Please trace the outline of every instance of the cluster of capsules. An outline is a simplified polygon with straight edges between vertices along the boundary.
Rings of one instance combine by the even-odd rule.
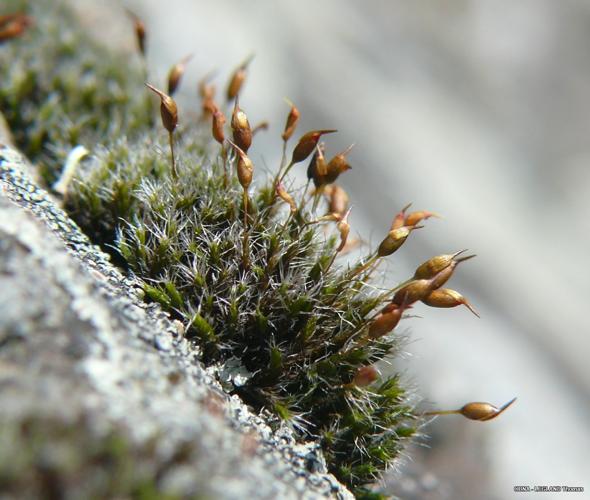
[[[327,161],[324,155],[326,146],[319,141],[324,136],[338,131],[334,129],[312,130],[302,135],[293,149],[290,161],[286,162],[286,147],[298,124],[300,113],[296,106],[288,100],[290,108],[282,135],[283,145],[283,158],[273,182],[274,195],[289,205],[291,216],[300,211],[305,205],[309,185],[312,181],[316,190],[312,191],[314,212],[321,197],[325,197],[328,204],[328,213],[305,224],[334,221],[341,238],[330,265],[336,256],[357,245],[359,240],[349,240],[350,228],[348,217],[350,213],[349,197],[343,188],[335,184],[339,176],[351,168],[347,157],[353,144]],[[436,256],[421,264],[415,271],[414,276],[389,292],[393,294],[391,301],[371,320],[365,334],[365,341],[377,339],[393,331],[406,311],[419,301],[431,307],[450,308],[463,305],[479,318],[478,313],[464,296],[455,290],[444,287],[460,263],[475,257],[475,255],[463,255],[466,249],[455,253]],[[248,267],[248,192],[253,176],[253,163],[247,155],[255,133],[269,127],[266,121],[252,128],[246,114],[239,105],[239,93],[246,79],[248,65],[253,57],[249,57],[235,69],[230,78],[226,93],[227,102],[234,102],[230,124],[233,138],[229,139],[225,136],[226,116],[215,101],[216,87],[208,82],[208,75],[199,82],[203,120],[210,119],[212,136],[220,145],[224,167],[225,183],[229,182],[228,156],[227,144],[235,151],[237,178],[243,189],[244,219],[243,264]],[[438,214],[428,211],[416,211],[408,213],[409,204],[397,213],[386,236],[373,254],[365,262],[352,270],[350,278],[369,273],[378,265],[379,260],[394,253],[402,246],[413,231],[422,228],[421,222]],[[172,97],[177,88],[191,56],[187,56],[171,68],[168,77],[168,94],[146,83],[148,87],[160,97],[162,124],[169,134],[173,177],[177,177],[174,156],[173,133],[178,123],[177,105]],[[455,410],[440,410],[424,412],[425,416],[460,414],[472,420],[485,421],[495,418],[507,409],[516,398],[499,407],[483,402],[471,402]],[[311,157],[306,173],[308,181],[300,204],[286,191],[283,181],[294,165]],[[360,367],[349,386],[367,387],[378,378],[378,371],[373,365]],[[145,50],[145,26],[134,16],[137,39],[142,55]]]

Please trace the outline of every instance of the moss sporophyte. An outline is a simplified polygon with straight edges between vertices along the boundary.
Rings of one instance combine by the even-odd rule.
[[[0,18],[2,74],[0,104],[20,148],[37,163],[49,187],[56,181],[68,156],[77,169],[72,181],[59,184],[69,215],[128,272],[142,281],[146,300],[155,302],[185,325],[186,336],[198,347],[203,364],[214,365],[237,361],[248,375],[244,382],[229,389],[257,410],[266,410],[292,426],[302,440],[319,440],[330,471],[360,497],[370,492],[365,488],[396,460],[407,441],[420,432],[428,415],[457,413],[476,420],[490,420],[505,410],[486,403],[470,403],[457,410],[424,413],[416,408],[417,397],[401,378],[379,362],[395,360],[403,339],[396,331],[406,311],[420,303],[435,307],[466,306],[475,311],[460,293],[443,287],[466,257],[461,252],[437,256],[418,266],[412,278],[388,290],[377,292],[370,282],[379,265],[401,248],[435,212],[399,210],[377,249],[356,263],[339,263],[338,258],[359,242],[351,238],[349,195],[336,182],[349,168],[350,147],[327,161],[324,156],[332,129],[317,129],[302,134],[295,144],[287,164],[289,142],[296,133],[300,112],[291,102],[282,136],[283,160],[270,180],[252,183],[256,160],[247,155],[254,133],[238,101],[250,59],[233,72],[224,97],[234,103],[229,141],[225,115],[215,100],[216,90],[208,75],[198,84],[202,116],[178,120],[182,111],[170,95],[178,89],[188,58],[172,67],[166,93],[158,89],[166,84],[149,75],[145,64],[146,26],[135,14],[128,29],[136,31],[138,54],[111,53],[86,34],[66,7],[51,0],[9,2],[11,11]],[[296,188],[284,182],[294,166],[309,159],[307,186]],[[311,180],[315,191],[307,192]],[[162,153],[169,146],[171,156]]]

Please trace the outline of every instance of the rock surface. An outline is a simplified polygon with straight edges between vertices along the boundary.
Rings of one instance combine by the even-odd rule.
[[[252,414],[236,397],[229,398],[197,360],[198,351],[182,337],[180,328],[155,306],[143,303],[137,282],[123,276],[98,248],[94,247],[45,191],[30,179],[30,168],[19,154],[6,146],[0,146],[0,498],[94,498],[135,496],[185,498],[354,498],[328,473],[316,444],[296,444],[289,429],[281,427],[273,431],[262,418]]]

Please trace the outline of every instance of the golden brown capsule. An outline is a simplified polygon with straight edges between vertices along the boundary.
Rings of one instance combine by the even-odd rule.
[[[198,81],[197,88],[199,97],[203,100],[213,100],[215,96],[216,92],[216,88],[214,84],[209,84],[210,79],[213,77],[213,72],[210,72]]]
[[[377,255],[381,257],[387,256],[392,254],[400,248],[406,240],[410,233],[414,230],[422,228],[422,226],[416,226],[408,227],[404,226],[399,228],[389,231],[385,239],[381,243],[378,248]]]
[[[252,130],[252,136],[256,135],[258,132],[264,130],[264,131],[268,130],[269,126],[269,122],[267,121],[263,121],[255,125],[255,126]]]
[[[214,100],[207,100],[202,102],[201,108],[202,112],[202,119],[205,120],[210,116],[212,116],[217,109],[219,109],[217,105]]]
[[[234,71],[230,78],[226,94],[228,102],[237,97],[242,87],[247,75],[247,67],[253,58],[253,56],[250,56]]]
[[[354,144],[343,151],[334,156],[327,164],[327,171],[325,176],[323,177],[322,182],[325,184],[329,184],[334,183],[338,176],[342,173],[352,168],[348,162],[346,156],[354,146]]]
[[[449,266],[454,261],[457,256],[466,251],[465,249],[452,254],[446,254],[433,257],[420,265],[416,270],[414,276],[415,279],[427,279],[431,278]]]
[[[319,140],[322,135],[337,132],[337,130],[332,129],[328,130],[316,130],[308,132],[301,137],[298,142],[293,151],[291,163],[294,164],[305,160],[314,151]]]
[[[324,194],[328,197],[329,205],[329,212],[344,215],[348,209],[349,203],[349,197],[345,190],[341,187],[335,184],[333,184],[324,188]]]
[[[404,226],[405,217],[405,213],[409,208],[411,205],[411,203],[409,203],[397,213],[393,220],[390,228],[391,230],[400,228]]]
[[[349,238],[344,246],[340,251],[339,253],[340,255],[344,255],[352,251],[360,246],[364,243],[360,238],[352,237],[354,238]]]
[[[404,221],[404,225],[409,226],[413,226],[417,224],[423,220],[433,217],[440,218],[440,215],[434,212],[426,211],[416,211],[411,213],[406,216]]]
[[[142,56],[145,56],[146,50],[146,28],[144,23],[136,14],[131,11],[127,9],[127,13],[131,18],[133,22],[136,39],[139,50]]]
[[[367,387],[378,379],[379,375],[377,370],[373,365],[359,367],[353,379],[352,384],[357,387]]]
[[[33,18],[21,12],[5,15],[0,17],[0,27],[4,28],[7,25],[17,22],[24,28],[27,28],[33,25]]]
[[[323,143],[319,143],[316,147],[313,155],[308,166],[307,173],[308,179],[313,179],[314,185],[318,188],[323,185],[323,178],[327,171],[327,165],[325,160],[324,153],[325,147]]]
[[[288,141],[294,132],[300,117],[300,113],[293,103],[287,100],[291,107],[286,122],[284,130],[281,136],[284,142]]]
[[[168,131],[171,157],[171,170],[173,178],[177,179],[178,175],[176,168],[174,149],[174,142],[173,133],[178,123],[178,117],[177,106],[174,100],[170,96],[149,84],[145,83],[146,86],[160,97],[161,102],[160,109],[161,117],[164,128]]]
[[[350,213],[351,209],[350,207],[342,218],[337,224],[337,229],[340,234],[340,244],[335,253],[339,253],[346,245],[347,241],[350,231],[350,226],[348,222],[348,217]]]
[[[451,261],[449,265],[437,273],[433,278],[433,289],[437,289],[443,286],[450,278],[453,275],[456,268],[460,263],[475,257],[475,255],[470,255],[460,258],[455,258]]]
[[[201,107],[203,119],[208,119],[208,117],[212,115],[218,107],[215,102],[216,87],[212,84],[208,84],[208,82],[212,76],[210,72],[198,82],[198,93],[201,99]]]
[[[230,101],[235,98],[238,94],[245,80],[246,76],[246,72],[245,68],[239,67],[232,75],[227,91],[227,100]]]
[[[250,185],[252,181],[253,173],[253,164],[245,152],[236,144],[230,141],[229,141],[236,151],[238,155],[237,169],[238,179],[240,183],[244,190],[247,190]]]
[[[146,86],[160,97],[161,103],[160,109],[162,122],[164,127],[168,132],[172,133],[178,125],[178,113],[177,106],[173,98],[148,83],[145,83]]]
[[[473,402],[465,404],[464,406],[457,410],[449,410],[425,412],[424,415],[430,416],[431,415],[439,415],[460,414],[469,419],[477,421],[488,421],[497,417],[515,402],[517,398],[516,397],[511,400],[499,408],[487,402]]]
[[[212,124],[212,134],[214,138],[219,144],[223,144],[224,140],[225,140],[224,127],[226,120],[225,116],[222,111],[217,108],[213,111]]]
[[[297,212],[297,205],[295,201],[291,195],[286,191],[282,183],[279,182],[276,186],[276,193],[283,201],[289,205],[291,213]]]
[[[308,222],[307,224],[313,224],[325,222],[338,222],[342,219],[342,215],[334,213],[329,213],[325,215],[314,220]]]
[[[463,305],[469,309],[472,313],[478,317],[480,317],[479,315],[465,297],[463,297],[460,293],[448,288],[440,288],[434,290],[426,297],[422,299],[422,302],[432,307],[443,308],[450,308]]]
[[[250,147],[252,142],[252,131],[246,114],[241,109],[239,106],[239,100],[236,98],[231,121],[231,126],[233,133],[233,139],[236,145],[246,153]]]
[[[375,319],[374,319],[369,327],[368,336],[372,339],[380,338],[395,329],[402,317],[404,311],[412,306],[406,305],[400,305],[392,303],[385,307]]]
[[[18,12],[16,13],[0,15],[0,28],[4,27],[7,24],[11,22],[20,18],[25,17],[25,14],[21,13],[22,12]]]
[[[414,303],[427,297],[433,290],[432,280],[421,279],[411,281],[396,292],[392,301],[392,303],[406,307]]]
[[[466,404],[461,408],[460,413],[465,417],[474,420],[483,421],[487,421],[495,418],[505,411],[508,407],[512,405],[517,398],[514,398],[499,408],[496,407],[488,403],[482,402],[474,402]]]
[[[15,38],[20,37],[32,23],[32,19],[29,17],[21,13],[3,15],[0,19],[0,42],[1,42]]]
[[[186,66],[193,56],[194,55],[190,54],[174,65],[171,69],[168,75],[168,93],[171,97],[174,94],[178,87],[181,79],[186,69]]]

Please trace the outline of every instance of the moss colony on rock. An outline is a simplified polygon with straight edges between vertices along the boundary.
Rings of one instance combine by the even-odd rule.
[[[27,13],[35,22],[24,34],[1,47],[2,77],[0,104],[21,149],[39,165],[49,186],[55,181],[73,147],[83,145],[92,155],[81,162],[64,202],[72,218],[125,269],[142,280],[146,300],[158,302],[172,317],[181,321],[206,365],[223,367],[229,363],[245,375],[234,379],[230,390],[258,410],[265,410],[293,425],[302,440],[320,440],[329,469],[359,496],[372,494],[365,487],[398,457],[405,443],[418,432],[421,420],[399,375],[381,377],[373,366],[382,359],[391,361],[400,348],[401,336],[393,331],[406,309],[419,300],[441,308],[467,303],[457,292],[441,288],[461,260],[457,255],[437,257],[419,268],[414,277],[393,290],[379,291],[368,282],[380,260],[397,250],[429,212],[400,212],[378,250],[356,264],[333,262],[348,247],[347,196],[333,181],[348,167],[345,153],[325,162],[316,134],[305,134],[294,149],[295,162],[312,156],[308,174],[317,186],[312,198],[303,189],[287,192],[277,177],[250,188],[248,179],[247,134],[249,125],[236,106],[232,122],[233,145],[226,139],[221,146],[211,138],[211,112],[216,140],[224,139],[223,117],[206,85],[202,86],[204,121],[184,119],[182,128],[174,131],[177,176],[172,174],[166,133],[161,126],[154,97],[144,84],[149,79],[141,54],[112,54],[87,36],[69,11],[52,0],[29,2]],[[230,96],[241,87],[245,66],[234,75]],[[293,106],[284,137],[293,133],[298,113]],[[12,10],[25,9],[25,2],[11,2]],[[281,178],[289,169],[282,164]],[[326,197],[331,209],[326,216]]]
[[[82,420],[66,424],[58,419],[39,417],[23,419],[18,425],[11,423],[0,426],[0,487],[5,498],[63,498],[62,491],[67,491],[70,498],[121,498],[122,494],[129,498],[156,500],[178,500],[180,496],[163,494],[156,481],[172,464],[159,464],[153,448],[148,445],[138,446],[129,441],[124,429],[117,429],[106,433],[98,439],[88,423]],[[177,457],[177,461],[181,462],[182,457]],[[39,478],[35,482],[30,478]]]

